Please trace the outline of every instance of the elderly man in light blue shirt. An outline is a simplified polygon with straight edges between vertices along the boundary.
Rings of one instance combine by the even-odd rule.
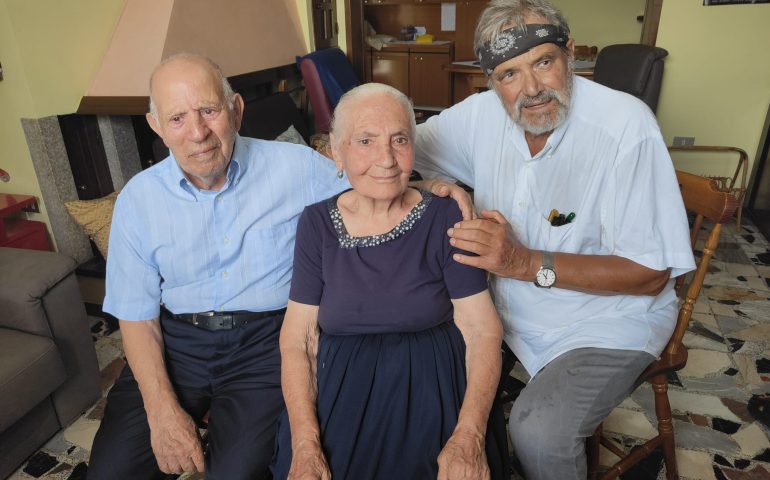
[[[169,158],[135,176],[119,195],[114,212],[107,269],[105,310],[119,319],[128,364],[109,395],[103,422],[96,436],[88,472],[91,479],[154,478],[161,472],[206,471],[208,479],[268,478],[268,466],[273,450],[275,421],[282,408],[278,336],[288,296],[296,222],[304,207],[339,192],[349,185],[336,171],[333,163],[304,146],[238,137],[244,100],[233,92],[218,66],[204,57],[183,54],[172,57],[157,67],[151,80],[151,112],[146,119],[171,150]],[[208,453],[205,457],[196,424],[209,411]]]

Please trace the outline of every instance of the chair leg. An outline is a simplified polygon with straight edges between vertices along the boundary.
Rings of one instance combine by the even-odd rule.
[[[586,446],[587,464],[588,474],[587,476],[588,480],[596,480],[598,477],[598,472],[600,452],[600,443],[602,431],[602,424],[600,423],[597,427],[592,436],[586,439]]]
[[[661,447],[663,454],[667,479],[672,480],[678,478],[678,470],[675,453],[675,440],[673,428],[671,409],[667,393],[668,385],[668,379],[664,373],[655,377],[651,382],[654,393],[656,414],[658,422],[658,429],[661,440]]]

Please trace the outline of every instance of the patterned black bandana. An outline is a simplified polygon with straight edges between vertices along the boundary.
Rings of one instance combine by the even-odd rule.
[[[527,24],[524,29],[515,27],[501,31],[493,42],[486,43],[482,49],[478,52],[481,66],[486,75],[491,75],[492,71],[500,64],[526,52],[536,46],[546,43],[553,43],[561,47],[565,47],[568,40],[568,32],[562,28],[549,24]]]

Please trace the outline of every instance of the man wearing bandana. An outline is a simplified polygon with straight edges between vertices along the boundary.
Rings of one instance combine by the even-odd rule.
[[[474,95],[419,126],[416,144],[416,168],[426,177],[456,179],[472,187],[480,218],[461,222],[448,231],[452,244],[478,256],[457,256],[456,261],[489,270],[496,305],[505,326],[505,340],[532,377],[511,409],[509,429],[514,449],[528,479],[582,479],[586,477],[585,438],[632,391],[635,379],[664,348],[674,328],[677,311],[674,278],[694,268],[686,218],[673,167],[654,115],[642,101],[574,75],[573,44],[565,18],[548,0],[493,0],[482,15],[476,30],[476,52],[489,79],[490,91]]]

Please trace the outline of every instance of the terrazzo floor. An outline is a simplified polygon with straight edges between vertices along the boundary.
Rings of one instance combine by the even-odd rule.
[[[682,479],[729,480],[770,479],[770,301],[770,243],[747,221],[739,233],[733,225],[726,226],[685,339],[689,352],[688,364],[671,382],[669,393],[674,415],[679,471]],[[105,405],[103,399],[72,424],[57,434],[9,479],[85,479],[89,451]],[[629,447],[655,435],[652,394],[648,385],[642,385],[612,413],[604,423],[604,431]],[[102,375],[102,392],[107,392],[123,366],[120,332],[110,330],[99,317],[91,317],[93,334]],[[665,479],[660,453],[655,452],[646,462],[621,477],[627,479]],[[602,465],[611,464],[611,454],[602,449]],[[178,478],[187,480],[204,478],[202,474],[188,474]],[[512,376],[525,377],[521,369],[515,368]]]

